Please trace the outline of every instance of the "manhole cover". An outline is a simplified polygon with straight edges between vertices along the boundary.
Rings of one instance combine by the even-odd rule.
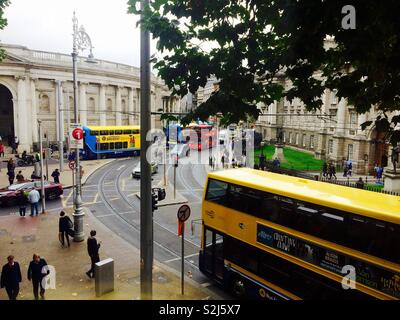
[[[31,236],[23,236],[22,238],[23,242],[34,242],[36,239],[34,235],[29,235]]]

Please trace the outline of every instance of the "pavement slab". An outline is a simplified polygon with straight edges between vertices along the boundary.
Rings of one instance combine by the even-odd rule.
[[[56,290],[46,290],[46,299],[51,300],[135,300],[140,298],[140,251],[112,232],[92,215],[90,210],[86,210],[84,228],[86,236],[93,229],[97,230],[97,239],[102,242],[100,253],[100,259],[113,258],[115,262],[115,291],[98,298],[95,294],[95,282],[87,277],[85,273],[90,267],[90,260],[87,255],[86,242],[75,243],[71,240],[71,248],[62,248],[58,239],[58,212],[54,211],[35,217],[28,217],[10,216],[0,217],[0,257],[1,265],[6,264],[6,257],[12,253],[20,264],[23,277],[19,299],[33,299],[32,288],[26,277],[27,269],[33,254],[37,253],[56,269]],[[166,269],[159,263],[155,262],[153,274],[154,281],[153,288],[153,298],[157,300],[180,300],[185,299],[196,300],[205,299],[210,296],[203,288],[199,288],[189,281],[185,287],[185,296],[180,295],[180,279],[177,274]],[[0,290],[0,300],[8,299],[4,290]],[[72,208],[65,209],[71,217]]]

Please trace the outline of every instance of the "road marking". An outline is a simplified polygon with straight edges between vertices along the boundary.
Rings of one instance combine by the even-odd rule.
[[[201,286],[205,288],[210,286],[213,284],[209,282],[205,282],[207,283],[202,283]]]
[[[120,171],[121,169],[126,167],[126,165],[122,165],[115,171]]]
[[[115,214],[104,214],[106,215],[94,216],[97,218],[102,218],[111,216],[115,216]]]
[[[164,263],[168,263],[176,261],[181,260],[181,257],[177,257],[179,258],[176,258],[164,261]],[[187,259],[194,256],[198,256],[199,254],[200,253],[196,253],[191,255],[185,256],[184,260],[185,259]]]
[[[70,192],[69,195],[64,199],[63,197],[62,204],[64,208],[67,207],[67,203],[70,199],[72,196],[74,192]]]

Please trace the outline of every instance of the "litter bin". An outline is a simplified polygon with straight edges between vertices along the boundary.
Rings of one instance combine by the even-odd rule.
[[[99,297],[107,293],[114,291],[114,260],[110,258],[101,261],[95,264],[95,286],[96,296]]]

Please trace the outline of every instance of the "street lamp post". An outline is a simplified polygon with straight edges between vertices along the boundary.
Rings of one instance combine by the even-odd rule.
[[[152,282],[153,260],[153,206],[151,176],[151,169],[146,157],[147,151],[150,146],[149,140],[147,142],[147,134],[151,128],[150,85],[151,76],[150,71],[150,34],[141,23],[141,42],[140,46],[141,56],[140,80],[141,84],[141,138],[141,175],[140,192],[141,196],[140,215],[140,252],[141,266],[140,270],[141,288],[141,298],[144,300],[151,300],[153,291]],[[144,19],[144,11],[151,1],[148,0],[141,0],[141,19]]]
[[[44,167],[43,160],[43,145],[42,130],[42,126],[41,128],[42,121],[40,120],[38,120],[39,133],[40,155],[40,162],[41,182],[41,194],[42,210],[42,214],[46,213],[45,212],[46,207],[45,200],[44,180],[44,176],[43,167]]]
[[[78,73],[77,64],[78,52],[83,50],[90,49],[89,60],[93,60],[93,55],[92,51],[93,47],[90,38],[83,27],[84,26],[78,27],[78,21],[74,11],[73,22],[73,50],[72,54],[73,66],[73,86],[74,108],[75,125],[79,123],[78,112],[79,114],[77,99],[77,91],[78,87],[77,74]],[[83,221],[84,214],[82,206],[81,189],[81,177],[80,154],[80,150],[78,146],[75,151],[76,162],[75,175],[76,190],[74,202],[75,206],[73,215],[74,219],[74,242],[81,242],[84,240]]]

